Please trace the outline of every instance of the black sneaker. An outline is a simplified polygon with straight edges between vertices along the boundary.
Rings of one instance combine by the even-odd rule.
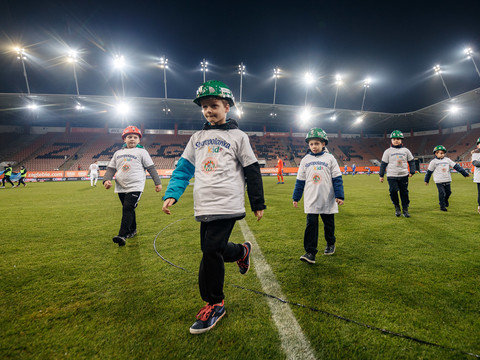
[[[243,258],[237,261],[237,265],[239,266],[239,270],[242,275],[244,275],[248,272],[250,265],[250,261],[249,261],[251,250],[251,243],[247,241],[243,244],[244,248],[245,249]]]
[[[137,235],[137,230],[132,231],[134,232],[129,233],[126,237],[126,239],[132,238]]]
[[[118,244],[120,246],[125,246],[126,242],[126,241],[125,237],[120,236],[116,235],[118,236],[113,237],[113,242]]]
[[[409,211],[408,213],[408,208],[404,208],[403,211],[403,216],[407,218],[411,217],[410,216]]]
[[[224,301],[220,302],[222,303],[211,305],[207,304],[198,312],[196,316],[197,320],[190,328],[190,334],[200,334],[208,331],[212,329],[217,323],[225,314]]]
[[[440,210],[446,212],[448,211],[446,207],[441,207]]]
[[[327,245],[327,246],[324,251],[324,255],[333,255],[335,252],[335,245]]]
[[[306,253],[300,257],[300,261],[301,260],[310,264],[315,264],[315,255],[311,253]]]
[[[401,210],[400,206],[396,205],[395,208],[395,215],[396,217],[400,217],[401,215]]]

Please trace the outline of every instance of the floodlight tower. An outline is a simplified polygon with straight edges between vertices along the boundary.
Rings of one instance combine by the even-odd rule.
[[[338,94],[339,86],[342,85],[342,78],[340,74],[338,74],[335,76],[335,80],[336,90],[335,95],[333,108],[334,110],[336,109],[336,105]]]
[[[202,60],[200,64],[201,64],[201,70],[203,73],[203,83],[207,82],[206,81],[206,73],[208,70],[208,62],[204,59]]]
[[[443,77],[441,73],[441,71],[440,64],[439,66],[438,64],[434,66],[433,69],[434,70],[436,75],[439,75],[440,78],[444,87],[449,98],[450,100],[451,98],[451,96],[445,83]]]
[[[240,91],[239,102],[241,105],[242,101],[243,83],[243,75],[245,75],[245,70],[246,68],[242,61],[239,66],[238,64],[238,73],[240,76]]]
[[[273,105],[275,105],[276,101],[276,96],[277,84],[277,80],[279,77],[281,73],[281,71],[279,67],[275,67],[273,71],[274,83],[274,88],[273,101]]]
[[[125,66],[125,60],[123,55],[119,56],[117,54],[114,59],[114,65],[120,72],[121,81],[122,87],[123,98],[125,98],[125,93],[124,76],[124,72],[123,70]]]
[[[362,103],[361,110],[361,112],[363,112],[367,89],[369,88],[371,81],[371,79],[370,78],[366,78],[363,83],[364,91]]]
[[[67,56],[67,61],[71,63],[72,63],[73,67],[74,79],[75,80],[77,96],[79,96],[79,89],[77,76],[76,71],[76,64],[78,60],[77,58],[77,54],[75,51],[71,51]]]
[[[27,91],[29,95],[30,93],[30,88],[28,80],[28,78],[25,65],[25,60],[27,59],[26,54],[23,48],[18,48],[19,47],[15,48],[15,50],[17,53],[17,59],[19,59],[21,61],[23,69],[24,76],[26,83]]]
[[[164,80],[165,98],[166,100],[167,98],[167,82],[166,73],[166,69],[168,69],[168,60],[165,55],[164,56],[160,58],[159,63],[160,68],[164,69],[163,70]]]
[[[307,105],[308,89],[310,84],[311,84],[315,81],[314,78],[313,74],[309,72],[307,72],[306,74],[305,72],[304,78],[306,86],[305,103],[305,108]]]
[[[474,65],[476,71],[479,77],[480,77],[480,73],[478,68],[475,62],[474,57],[474,53],[472,49],[472,48],[469,47],[464,50],[464,51],[467,56],[467,59],[471,59]]]

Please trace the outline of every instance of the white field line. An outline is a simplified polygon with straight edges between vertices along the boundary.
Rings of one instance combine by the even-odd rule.
[[[316,359],[309,342],[304,335],[302,330],[288,304],[283,303],[275,299],[266,297],[275,324],[278,330],[281,341],[281,345],[287,359]],[[269,265],[266,261],[261,250],[256,241],[245,220],[239,222],[245,240],[252,242],[252,249],[251,258],[255,265],[255,270],[262,286],[263,292],[285,299],[280,286],[276,279],[274,274]]]

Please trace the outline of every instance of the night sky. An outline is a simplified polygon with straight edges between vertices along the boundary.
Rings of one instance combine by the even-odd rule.
[[[236,71],[241,61],[245,64],[247,72],[243,79],[243,102],[273,103],[273,68],[278,65],[284,72],[277,84],[277,104],[303,105],[305,100],[304,72],[310,71],[317,77],[316,83],[308,90],[308,103],[320,107],[333,107],[335,92],[334,77],[337,72],[343,75],[344,85],[338,89],[337,108],[360,109],[364,92],[363,79],[370,77],[372,82],[366,93],[364,111],[403,112],[413,111],[446,99],[447,95],[440,78],[431,70],[436,63],[442,65],[444,82],[452,96],[480,87],[480,79],[471,60],[466,59],[463,50],[469,45],[476,51],[474,60],[480,67],[480,26],[478,1],[435,2],[323,1],[166,1],[0,1],[0,93],[27,92],[20,62],[11,47],[21,43],[28,53],[27,72],[32,93],[76,94],[72,65],[64,62],[68,47],[79,50],[82,60],[76,67],[80,93],[86,95],[119,95],[121,91],[120,75],[112,69],[111,61],[114,55],[124,55],[128,66],[125,70],[125,88],[127,97],[164,97],[163,71],[155,64],[164,53],[169,60],[167,82],[169,98],[191,98],[202,81],[200,62],[204,57],[209,63],[208,79],[219,79],[229,84],[238,101],[240,78]]]

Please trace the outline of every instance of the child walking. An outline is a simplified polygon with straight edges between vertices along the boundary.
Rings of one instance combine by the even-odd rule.
[[[450,168],[454,168],[457,172],[461,173],[464,177],[468,177],[470,175],[464,169],[449,158],[445,156],[447,149],[442,145],[438,145],[433,150],[435,157],[429,164],[424,180],[425,184],[428,185],[432,174],[438,190],[440,210],[446,212],[449,205],[449,200],[451,193],[451,182],[452,180],[450,172]]]
[[[383,154],[379,174],[381,183],[383,183],[385,172],[387,173],[387,180],[389,184],[389,191],[391,200],[395,207],[395,216],[399,217],[403,213],[404,217],[409,218],[410,215],[408,211],[409,205],[408,178],[415,174],[415,163],[413,155],[408,149],[403,146],[403,142],[404,136],[402,132],[398,130],[394,130],[390,136],[392,145]],[[403,212],[401,211],[399,197],[398,195],[399,191]]]
[[[472,156],[472,164],[474,167],[474,176],[473,180],[477,185],[477,200],[478,206],[477,211],[480,215],[480,137],[479,137],[476,144],[476,149],[472,150],[471,154]]]
[[[280,155],[277,155],[277,180],[278,180],[277,184],[284,184],[283,169],[284,164],[282,159],[281,159]]]
[[[227,118],[227,114],[234,105],[234,97],[229,87],[220,81],[210,80],[200,86],[194,102],[199,105],[206,120],[202,130],[192,135],[173,173],[164,196],[163,212],[170,214],[170,207],[178,201],[188,185],[191,178],[195,176],[194,190],[193,194],[195,219],[200,222],[200,235],[201,249],[203,254],[199,271],[199,284],[200,294],[206,304],[196,315],[197,320],[190,328],[190,334],[198,334],[210,331],[225,314],[223,285],[224,287],[225,262],[237,262],[241,274],[247,274],[250,264],[251,243],[237,244],[228,241],[236,221],[245,217],[245,186],[246,184],[251,208],[258,220],[262,219],[265,208],[262,179],[259,165],[246,134],[238,128],[237,121]]]
[[[338,205],[344,205],[344,194],[342,174],[338,164],[333,155],[327,152],[325,147],[328,143],[328,138],[326,133],[321,128],[312,128],[306,135],[306,141],[310,149],[300,163],[293,195],[293,205],[296,209],[305,190],[304,205],[304,211],[307,215],[306,227],[304,235],[304,248],[306,252],[299,259],[313,265],[318,251],[317,247],[318,243],[318,217],[320,215],[324,225],[324,235],[327,245],[324,251],[324,255],[332,255],[335,251],[335,231],[334,214],[338,212]]]
[[[145,186],[146,177],[145,170],[147,170],[155,183],[155,191],[160,192],[162,188],[161,181],[150,156],[143,146],[139,144],[142,135],[139,129],[134,126],[127,126],[122,133],[122,138],[124,142],[122,149],[115,152],[107,167],[103,182],[105,189],[109,189],[112,185],[111,181],[116,172],[115,185],[115,193],[117,193],[122,204],[122,214],[121,225],[117,236],[113,236],[113,242],[121,246],[126,245],[126,239],[134,237],[137,233],[137,228],[135,211]]]

